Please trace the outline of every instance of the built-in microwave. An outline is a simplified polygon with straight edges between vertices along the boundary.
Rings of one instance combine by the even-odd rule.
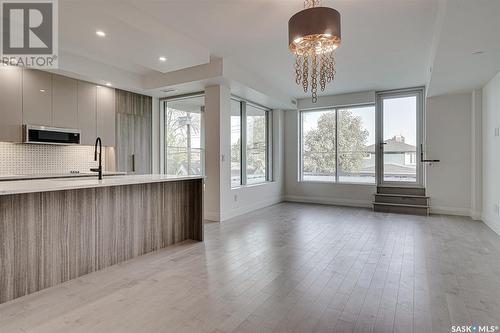
[[[81,131],[76,129],[71,129],[52,127],[32,125],[25,124],[27,125],[23,125],[23,143],[44,144],[71,145],[76,145],[80,144]]]

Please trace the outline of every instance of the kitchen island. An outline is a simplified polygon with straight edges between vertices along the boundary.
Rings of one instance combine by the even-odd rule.
[[[0,182],[0,303],[38,291],[141,255],[187,240],[203,241],[203,177],[175,177],[160,175],[142,175],[138,176],[115,176],[103,180],[78,178]]]

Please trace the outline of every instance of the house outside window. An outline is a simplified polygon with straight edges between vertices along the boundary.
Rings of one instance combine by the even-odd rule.
[[[415,174],[416,170],[416,147],[405,142],[405,137],[401,135],[398,135],[384,141],[384,172],[386,176],[395,180],[408,178]],[[370,160],[366,163],[375,165],[375,145],[367,147],[367,152],[371,155]]]

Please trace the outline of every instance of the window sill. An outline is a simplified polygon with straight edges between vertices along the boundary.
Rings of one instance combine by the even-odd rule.
[[[253,184],[241,185],[233,187],[231,187],[231,190],[239,190],[247,188],[251,188],[263,186],[265,185],[276,184],[276,181],[267,181],[265,182]]]
[[[316,184],[335,185],[353,185],[366,186],[370,186],[374,187],[377,186],[376,183],[367,183],[347,182],[334,182],[320,181],[316,181],[298,180],[298,183],[302,183],[306,184],[310,183],[311,184]]]

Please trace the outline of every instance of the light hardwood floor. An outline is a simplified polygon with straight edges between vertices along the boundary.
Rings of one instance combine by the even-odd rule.
[[[125,262],[43,291],[0,305],[0,332],[325,332],[451,332],[451,325],[500,325],[500,238],[483,223],[460,217],[440,216],[423,217],[377,213],[363,209],[284,203],[242,216],[221,224],[206,224],[205,243],[188,242]]]

